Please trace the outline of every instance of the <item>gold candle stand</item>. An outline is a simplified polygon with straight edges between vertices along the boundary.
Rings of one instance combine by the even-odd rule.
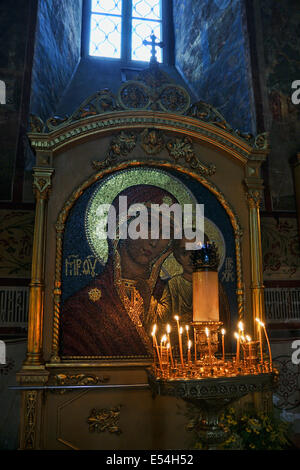
[[[199,322],[192,322],[191,325],[194,329],[194,336],[196,344],[195,346],[197,349],[197,362],[212,363],[216,362],[215,353],[218,351],[219,341],[218,333],[223,324],[222,322],[212,321],[203,321]],[[207,334],[207,330],[209,333],[209,339]],[[210,352],[209,349],[209,341],[210,343]]]

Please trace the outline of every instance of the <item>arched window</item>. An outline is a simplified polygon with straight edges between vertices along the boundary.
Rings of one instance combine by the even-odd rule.
[[[88,0],[86,8],[87,25],[89,41],[88,50],[88,55],[96,57],[120,59],[125,62],[136,61],[149,61],[151,56],[151,47],[143,44],[144,39],[149,41],[152,34],[156,35],[156,41],[159,42],[163,39],[163,0]],[[159,62],[163,62],[163,53],[160,47],[155,56]]]
[[[4,81],[0,80],[0,104],[6,104],[6,86]]]

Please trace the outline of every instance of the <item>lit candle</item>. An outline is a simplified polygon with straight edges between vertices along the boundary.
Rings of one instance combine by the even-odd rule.
[[[190,340],[189,335],[189,326],[187,325],[186,324],[185,328],[187,335],[187,340],[189,341]]]
[[[162,351],[163,343],[165,343],[167,339],[166,335],[163,335],[161,338],[161,340],[160,345]]]
[[[188,362],[190,365],[191,361],[191,348],[192,344],[191,340],[188,340]]]
[[[223,362],[225,362],[225,346],[224,341],[225,333],[226,333],[225,329],[223,329],[221,330],[222,338],[222,352]]]
[[[246,340],[244,335],[242,333],[240,337],[241,343],[245,343]],[[245,361],[245,351],[243,347],[242,350],[243,358]]]
[[[172,368],[174,368],[174,363],[173,359],[171,343],[170,338],[171,327],[168,323],[167,328],[167,338],[170,346],[169,347],[170,357]]]
[[[169,363],[169,359],[170,347],[170,343],[167,343],[167,363]]]
[[[251,360],[252,355],[251,344],[251,338],[248,334],[246,337],[247,342],[248,340],[249,352],[249,359]]]
[[[209,330],[206,326],[205,331],[207,337],[208,347],[209,353],[209,357],[210,361],[212,360],[211,349],[210,334]]]
[[[259,336],[260,352],[260,358],[261,356],[260,362],[263,363],[263,354],[262,343],[261,326],[261,322],[259,318],[256,318],[256,322],[257,322],[259,327],[258,330]]]
[[[243,335],[244,330],[244,326],[241,320],[238,324],[239,334],[242,335]]]
[[[240,348],[240,335],[237,333],[234,334],[234,335],[237,340],[237,344],[236,357],[236,363],[238,366],[239,362]]]
[[[270,366],[271,371],[272,369],[272,357],[270,344],[266,329],[265,324],[262,322],[260,322],[260,324],[264,330],[265,335],[268,347],[269,354]]]
[[[156,325],[154,325],[152,333],[153,340],[153,344],[156,350],[157,355],[159,362],[161,370],[162,370],[162,364],[157,341],[155,333],[156,333]]]
[[[180,327],[179,332],[179,342],[180,354],[181,364],[183,368],[184,366],[183,354],[182,347],[182,339],[183,329],[184,328]]]
[[[183,331],[182,328],[179,323],[179,317],[178,315],[174,316],[174,317],[177,323],[178,335],[179,342],[180,356],[182,366],[184,366],[183,356],[182,349],[182,340],[181,336]]]

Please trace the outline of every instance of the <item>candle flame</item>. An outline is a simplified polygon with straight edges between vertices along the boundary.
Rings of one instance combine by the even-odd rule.
[[[183,328],[181,326],[179,332],[181,335],[183,332]]]
[[[171,331],[171,327],[168,323],[167,328],[167,333],[169,334]]]
[[[234,335],[237,340],[240,338],[240,335],[236,332],[235,331]]]
[[[153,337],[155,335],[157,327],[156,323],[153,327],[152,333],[151,333]]]
[[[206,326],[205,331],[207,338],[209,335],[209,330]]]
[[[241,321],[238,323],[238,327],[242,332],[244,329],[244,327],[242,322]]]
[[[188,342],[188,349],[191,349],[192,343],[190,339]]]
[[[167,349],[170,349],[170,343],[167,343]]]
[[[175,315],[174,318],[176,321],[179,321],[179,316],[177,315]]]
[[[166,335],[163,335],[161,339],[161,342],[166,342],[167,340],[167,339]]]
[[[222,335],[225,335],[226,331],[225,329],[222,329],[221,332]]]
[[[248,342],[251,342],[251,338],[248,334],[246,337],[246,338]]]
[[[189,326],[187,324],[185,327],[186,331],[189,331]]]

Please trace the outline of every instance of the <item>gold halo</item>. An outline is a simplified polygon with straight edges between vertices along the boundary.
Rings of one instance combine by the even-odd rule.
[[[133,186],[143,184],[156,186],[167,191],[175,197],[178,202],[182,207],[186,204],[191,204],[195,206],[197,202],[191,191],[175,177],[160,169],[140,167],[139,168],[125,169],[111,175],[97,187],[87,207],[85,217],[85,229],[88,242],[95,256],[103,265],[107,262],[108,254],[108,246],[107,239],[103,239],[99,238],[99,227],[105,227],[107,218],[107,211],[98,210],[103,204],[110,205],[118,195],[124,190]]]
[[[214,242],[218,249],[220,260],[218,271],[222,268],[225,258],[226,252],[226,247],[224,238],[220,230],[213,221],[207,218],[204,218],[204,231],[208,238],[210,242]],[[165,261],[162,266],[162,269],[160,275],[161,278],[168,278],[182,273],[182,266],[178,263],[173,254],[171,254]]]

